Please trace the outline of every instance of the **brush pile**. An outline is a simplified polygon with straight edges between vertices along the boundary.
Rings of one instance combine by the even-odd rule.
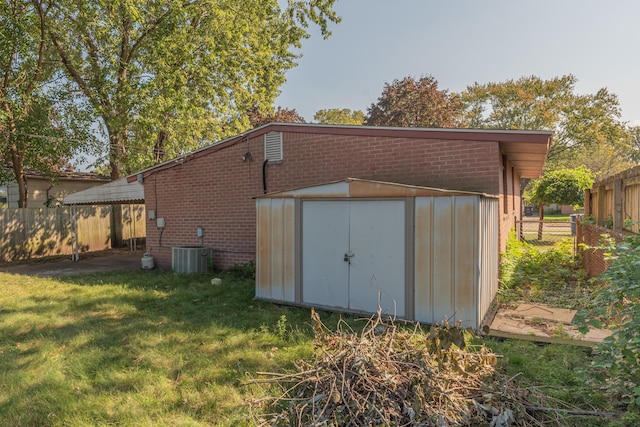
[[[329,331],[316,313],[312,312],[315,335],[315,360],[298,362],[295,373],[284,374],[260,372],[262,378],[252,382],[273,382],[282,386],[282,395],[273,399],[271,407],[280,411],[258,420],[258,425],[289,426],[453,426],[484,425],[494,427],[559,424],[554,414],[538,414],[536,418],[526,411],[532,397],[538,406],[544,402],[527,390],[518,388],[513,380],[500,375],[495,368],[499,357],[484,346],[469,347],[465,345],[463,332],[459,327],[446,325],[432,328],[425,333],[418,324],[409,328],[384,319],[378,314],[370,318],[361,333],[356,333],[345,323],[339,324],[335,332]]]

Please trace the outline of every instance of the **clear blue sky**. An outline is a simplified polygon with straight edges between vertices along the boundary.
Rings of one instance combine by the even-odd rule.
[[[275,105],[295,109],[309,122],[317,110],[331,108],[347,108],[364,110],[380,96],[385,83],[408,76],[432,75],[439,83],[439,88],[457,92],[474,83],[498,82],[530,75],[547,79],[572,73],[578,80],[576,93],[593,93],[604,86],[619,97],[623,120],[640,126],[640,0],[402,0],[337,0],[335,9],[342,18],[342,23],[332,26],[333,35],[326,41],[314,29],[312,38],[304,41],[297,67],[287,73],[287,81]]]

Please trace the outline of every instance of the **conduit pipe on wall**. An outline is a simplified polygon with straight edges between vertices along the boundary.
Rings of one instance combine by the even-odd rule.
[[[267,194],[267,188],[266,171],[266,167],[269,160],[270,159],[265,159],[263,163],[262,170],[263,186],[263,190],[264,194]]]

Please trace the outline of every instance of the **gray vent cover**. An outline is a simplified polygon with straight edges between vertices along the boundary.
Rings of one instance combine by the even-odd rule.
[[[270,132],[264,135],[264,144],[265,160],[274,161],[279,161],[283,160],[282,145],[282,132]]]

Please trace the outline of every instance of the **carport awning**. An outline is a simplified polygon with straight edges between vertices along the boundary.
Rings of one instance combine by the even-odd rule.
[[[71,194],[64,198],[63,204],[68,205],[100,205],[123,204],[140,204],[144,203],[144,189],[143,185],[136,181],[128,183],[126,179],[120,179],[109,183],[94,187]]]

